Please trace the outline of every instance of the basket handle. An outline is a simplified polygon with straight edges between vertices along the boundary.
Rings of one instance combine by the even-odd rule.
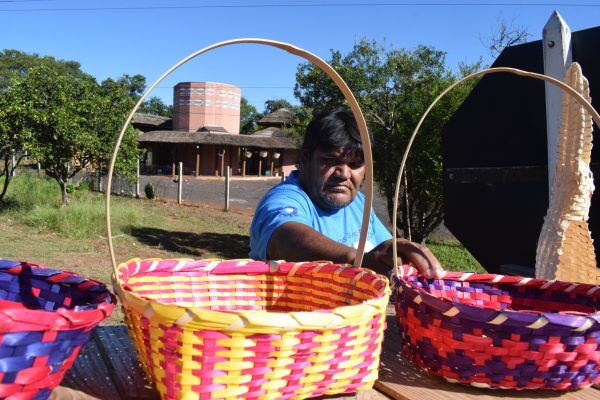
[[[161,81],[185,63],[198,56],[214,49],[231,45],[245,43],[265,45],[281,49],[310,61],[330,77],[341,91],[349,106],[356,120],[363,145],[363,151],[365,163],[365,199],[361,231],[354,266],[360,267],[363,257],[372,205],[373,187],[373,165],[370,140],[365,119],[355,97],[343,79],[329,64],[317,56],[307,51],[284,42],[257,38],[240,38],[220,42],[206,47],[191,54],[180,61],[168,70],[152,84],[140,98],[128,116],[121,130],[116,142],[109,165],[106,198],[106,220],[108,244],[113,271],[117,277],[117,265],[113,247],[110,213],[110,200],[114,167],[120,146],[126,130],[132,120],[135,113],[148,95]]]
[[[439,100],[455,87],[468,80],[495,73],[509,73],[521,76],[533,78],[545,81],[563,90],[568,94],[574,97],[584,109],[590,113],[597,126],[600,126],[600,116],[590,103],[578,92],[560,80],[541,74],[508,67],[496,67],[479,71],[464,77],[454,83],[447,88],[439,95],[435,99],[427,109],[420,119],[409,140],[405,151],[403,155],[396,183],[394,198],[392,223],[393,227],[393,234],[396,235],[397,229],[397,210],[401,181],[408,156],[414,140],[420,129],[425,119]],[[395,239],[393,242],[393,256],[394,266],[398,265],[397,247]],[[400,276],[404,276],[405,270],[396,267],[396,273]]]

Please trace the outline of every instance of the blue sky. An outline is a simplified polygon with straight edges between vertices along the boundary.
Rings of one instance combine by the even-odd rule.
[[[500,1],[406,1],[381,0],[377,1],[329,0],[297,1],[247,0],[227,1],[159,0],[0,0],[0,30],[1,46],[80,62],[83,70],[100,80],[125,74],[144,74],[149,85],[175,63],[192,52],[219,41],[240,37],[259,37],[289,42],[327,59],[332,48],[347,52],[359,38],[365,37],[390,44],[397,48],[413,48],[419,44],[430,45],[447,52],[447,65],[454,69],[459,61],[471,63],[482,57],[485,64],[493,62],[480,40],[490,38],[499,17],[527,28],[532,35],[529,40],[539,40],[543,27],[553,10],[558,10],[573,31],[600,25],[600,1],[574,0],[557,2],[532,0],[526,3],[512,0]],[[172,100],[172,86],[179,81],[211,81],[231,83],[241,87],[243,95],[261,112],[266,99],[285,98],[295,103],[293,96],[296,66],[303,60],[279,50],[257,45],[238,45],[220,49],[190,61],[165,81],[152,93],[170,104]]]

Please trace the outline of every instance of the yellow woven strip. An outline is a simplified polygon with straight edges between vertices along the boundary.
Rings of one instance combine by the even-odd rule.
[[[154,375],[157,390],[165,397],[167,388],[164,383],[165,373],[162,366],[164,358],[160,351],[163,347],[163,343],[161,339],[164,335],[164,331],[152,322],[149,328],[149,343],[153,365],[153,377]]]

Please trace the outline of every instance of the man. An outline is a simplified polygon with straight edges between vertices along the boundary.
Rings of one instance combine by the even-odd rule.
[[[364,179],[365,168],[360,135],[353,114],[346,110],[338,109],[315,119],[308,125],[301,151],[299,169],[291,174],[286,181],[270,189],[259,203],[250,230],[251,249],[250,258],[263,260],[280,259],[292,261],[329,260],[338,263],[354,263],[361,228],[364,199],[364,195],[358,191]],[[382,274],[387,274],[393,265],[392,250],[392,236],[372,211],[370,218],[365,254],[362,265]],[[438,261],[427,248],[403,239],[396,239],[398,244],[398,254],[403,262],[410,262],[427,277],[440,276],[442,269]]]

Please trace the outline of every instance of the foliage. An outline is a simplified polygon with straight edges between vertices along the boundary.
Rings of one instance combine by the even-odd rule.
[[[361,39],[346,56],[339,51],[332,50],[329,62],[344,79],[360,103],[374,138],[374,150],[375,178],[387,200],[390,219],[392,214],[394,188],[401,159],[409,137],[424,111],[440,92],[456,80],[456,76],[445,67],[445,53],[431,47],[420,45],[413,50],[397,49],[380,45],[375,41]],[[408,184],[403,193],[403,203],[399,210],[399,219],[398,223],[405,235],[411,234],[411,239],[420,242],[443,220],[441,178],[441,128],[469,91],[471,87],[465,86],[445,97],[429,116],[414,144],[408,162],[406,174]],[[306,63],[297,67],[295,95],[305,107],[311,108],[318,112],[346,105],[344,98],[334,82],[312,64]],[[477,63],[473,65],[461,65],[459,71],[464,72],[480,67]]]
[[[0,192],[0,202],[4,199],[11,181],[12,173],[18,166],[25,154],[31,151],[31,139],[32,131],[25,124],[23,119],[17,117],[19,105],[11,103],[5,93],[10,86],[11,82],[26,75],[30,68],[38,66],[45,66],[65,74],[81,75],[79,62],[58,60],[49,56],[40,57],[36,54],[29,54],[17,50],[7,49],[0,52],[0,176],[4,177]],[[11,163],[14,155],[15,164]]]
[[[139,107],[138,112],[143,113],[154,115],[163,116],[163,117],[172,118],[173,114],[173,105],[167,105],[158,97],[152,97],[143,102]]]
[[[249,103],[247,99],[241,96],[240,107],[240,134],[250,134],[257,130],[257,122],[261,117],[262,115],[258,113],[255,107]]]
[[[82,74],[79,63],[75,61],[58,60],[50,56],[40,56],[37,54],[31,54],[12,49],[6,49],[0,52],[0,92],[5,90],[10,86],[11,80],[25,75],[30,68],[38,66],[45,66],[54,69],[63,74],[71,74],[75,75]]]
[[[47,175],[55,179],[61,188],[63,206],[69,203],[67,187],[72,177],[84,168],[107,159],[112,150],[116,135],[124,118],[124,114],[132,105],[132,100],[125,85],[109,84],[101,88],[93,78],[85,73],[73,74],[64,74],[60,71],[46,66],[29,68],[28,73],[14,80],[13,84],[4,92],[4,101],[10,105],[5,119],[19,121],[19,130],[31,138],[30,148],[32,156],[41,162]],[[129,128],[122,147],[121,155],[129,157],[138,151],[134,130]],[[135,168],[135,158],[120,157],[116,170],[126,174]]]
[[[151,200],[156,198],[156,195],[154,186],[149,182],[145,185],[144,191],[147,198]]]

